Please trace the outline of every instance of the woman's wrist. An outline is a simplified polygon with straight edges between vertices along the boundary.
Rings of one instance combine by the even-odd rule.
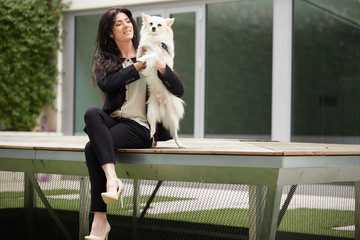
[[[160,74],[164,76],[166,73],[166,64],[165,62],[160,60],[159,62],[158,60],[157,66],[157,70],[158,70]]]
[[[146,62],[136,62],[134,65],[137,71],[139,71],[146,67]]]

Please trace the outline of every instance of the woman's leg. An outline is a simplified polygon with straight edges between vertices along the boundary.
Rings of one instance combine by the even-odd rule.
[[[109,130],[113,143],[113,149],[118,148],[146,148],[151,147],[152,141],[149,137],[149,130],[132,120],[126,119],[121,119],[116,125],[112,126]],[[115,164],[111,162],[112,163],[106,163],[101,166],[105,174],[106,178],[106,188],[107,192],[117,192],[119,187],[118,178],[115,169]]]
[[[106,191],[109,192],[117,192],[119,187],[118,178],[115,169],[115,164],[113,163],[107,163],[102,165],[102,168],[105,174],[106,178]]]
[[[106,212],[106,206],[101,197],[101,193],[106,191],[106,176],[102,168],[105,163],[114,163],[114,154],[112,137],[108,129],[118,123],[116,120],[112,118],[100,109],[96,108],[89,108],[85,114],[84,118],[86,125],[86,131],[89,137],[90,141],[85,147],[85,155],[89,173],[91,185],[91,211],[95,211]]]
[[[115,119],[114,119],[107,114],[99,108],[89,108],[85,114],[84,119],[86,126],[86,131],[92,145],[98,161],[100,165],[107,163],[115,163],[113,142],[109,129],[119,122]]]
[[[91,211],[106,211],[106,206],[101,197],[101,192],[116,192],[119,185],[114,165],[115,159],[114,148],[144,148],[151,147],[152,140],[150,139],[149,130],[132,120],[127,119],[115,120],[98,108],[90,108],[85,115],[86,128],[90,141],[85,148],[85,152],[92,189],[92,203]]]
[[[132,120],[126,119],[121,119],[118,124],[115,125],[109,129],[110,134],[113,142],[113,148],[146,148],[151,147],[152,141],[149,137],[149,130]],[[106,163],[101,165],[106,177],[106,186],[107,192],[117,192],[119,188],[119,181],[115,169],[115,163]]]
[[[107,208],[101,197],[101,193],[106,191],[106,176],[102,168],[97,159],[95,152],[93,148],[93,144],[90,142],[88,142],[85,147],[85,155],[90,179],[91,187],[91,211],[100,212],[106,212]]]
[[[89,136],[90,142],[86,145],[85,150],[86,160],[88,167],[91,184],[91,210],[95,212],[90,235],[101,236],[105,233],[106,215],[106,206],[101,197],[101,193],[107,191],[116,192],[119,186],[117,175],[115,169],[115,161],[114,148],[128,147],[129,148],[143,148],[151,146],[151,141],[149,138],[149,131],[132,120],[125,120],[119,121],[113,119],[99,109],[90,108],[85,115],[86,129]]]
[[[113,164],[114,158],[111,135],[110,136],[108,128],[118,123],[116,121],[101,110],[97,108],[89,108],[84,117],[86,125],[86,131],[90,140],[85,147],[85,155],[89,173],[91,185],[91,209],[94,213],[94,217],[91,229],[90,235],[99,237],[104,236],[106,227],[106,220],[107,222],[106,214],[107,208],[101,197],[101,193],[107,191],[106,188],[107,181],[105,172],[101,166],[108,162],[107,164]]]
[[[92,236],[96,236],[101,237],[105,235],[107,218],[106,212],[96,212],[95,211],[90,234]]]

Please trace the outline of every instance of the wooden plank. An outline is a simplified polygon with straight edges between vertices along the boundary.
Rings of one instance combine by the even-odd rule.
[[[32,146],[23,146],[7,145],[0,145],[0,148],[3,149],[15,149],[30,150],[34,150],[36,149]]]
[[[281,155],[281,151],[274,151],[270,149],[260,147],[247,142],[242,142],[238,140],[214,139],[197,139],[185,138],[181,141],[188,147],[184,149],[179,149],[176,145],[173,140],[163,142],[159,142],[157,148],[139,149],[120,149],[116,152],[137,153],[153,153],[160,154],[164,153],[185,154],[200,154],[211,155],[215,154],[226,155]],[[84,151],[84,147],[88,140],[88,136],[55,136],[51,135],[47,136],[39,135],[41,136],[21,136],[17,135],[11,136],[4,136],[0,135],[0,148],[25,149],[45,150],[66,151]]]
[[[350,144],[335,144],[313,143],[308,143],[286,142],[254,142],[254,144],[260,147],[267,148],[271,149],[275,151],[282,151],[284,156],[341,156],[356,155],[360,155],[360,145]]]
[[[164,142],[159,142],[157,148],[139,149],[118,149],[117,152],[122,153],[141,153],[164,154],[190,154],[213,155],[223,155],[278,156],[347,156],[351,155],[360,156],[360,145],[350,144],[331,144],[309,143],[281,142],[266,142],[229,139],[202,139],[184,138],[180,140],[187,147],[183,149],[178,149],[173,140]],[[40,150],[69,151],[84,151],[85,144],[89,141],[87,136],[76,136],[46,135],[22,135],[16,134],[12,135],[0,134],[0,148],[15,149]]]
[[[58,150],[79,151],[83,151],[84,147],[88,140],[88,136],[69,136],[47,135],[0,135],[0,148],[6,148],[29,149],[27,148],[35,149]]]
[[[177,147],[177,145],[171,140],[164,142],[158,142],[158,146],[156,148],[144,149],[118,149],[117,152],[136,153],[143,153],[166,154],[189,154],[216,155],[242,155],[277,156],[282,155],[282,152],[278,150],[274,150],[255,145],[253,143],[236,140],[220,139],[198,139],[184,138],[180,141],[187,147],[182,149]]]

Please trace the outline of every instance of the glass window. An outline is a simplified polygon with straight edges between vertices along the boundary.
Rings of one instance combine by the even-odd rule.
[[[360,101],[360,47],[359,43],[360,35],[360,2],[348,0],[300,0],[294,2],[294,31],[293,54],[292,133],[292,141],[328,142],[345,143],[359,143],[360,123],[360,111],[359,107]]]
[[[181,13],[173,14],[170,16],[176,19],[172,27],[174,34],[175,49],[174,70],[178,75],[183,83],[184,87],[184,95],[182,98],[185,102],[185,114],[184,118],[180,123],[180,135],[189,135],[193,136],[194,132],[194,92],[195,60],[195,27],[196,15],[194,11],[189,13]]]
[[[264,0],[253,0],[211,4],[207,5],[206,48],[206,102],[205,131],[206,137],[223,137],[227,138],[240,137],[269,139],[271,132],[272,52],[272,20],[273,8],[272,1]]]
[[[82,16],[76,17],[75,30],[75,90],[74,99],[75,103],[74,112],[74,135],[84,134],[83,129],[85,125],[84,120],[84,114],[89,107],[102,107],[102,100],[99,89],[92,86],[91,79],[91,74],[92,60],[98,24],[101,17],[101,15],[91,15],[87,16]]]

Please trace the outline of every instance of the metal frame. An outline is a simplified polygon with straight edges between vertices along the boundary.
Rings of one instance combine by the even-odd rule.
[[[354,216],[355,220],[355,238],[356,240],[360,240],[360,181],[356,181],[355,184],[355,212]]]
[[[291,122],[292,78],[292,40],[293,18],[293,0],[273,0],[273,56],[272,79],[272,111],[271,134],[272,140],[285,141],[290,141],[291,137]]]
[[[81,239],[89,233],[89,216],[90,194],[90,184],[89,177],[86,177],[82,176],[80,180],[80,196],[79,217],[79,239]]]
[[[116,153],[116,169],[119,177],[134,179],[134,216],[133,227],[136,235],[137,221],[140,214],[138,201],[140,184],[140,179],[152,180],[236,184],[250,184],[250,190],[250,239],[275,239],[276,230],[278,225],[280,210],[280,202],[283,186],[287,185],[317,183],[325,183],[351,181],[356,182],[356,203],[359,203],[360,160],[359,156],[270,156],[220,155],[174,154],[132,153]],[[1,163],[0,170],[5,171],[15,171],[26,172],[29,177],[31,184],[27,181],[26,198],[28,202],[24,205],[30,209],[34,206],[32,186],[36,190],[50,213],[56,222],[56,216],[52,213],[50,204],[46,204],[44,197],[34,179],[34,173],[48,173],[85,176],[88,174],[83,151],[72,151],[66,150],[56,151],[44,150],[0,149],[0,159]],[[359,208],[357,207],[355,212],[356,220],[356,235],[359,240]],[[80,217],[86,219],[88,215],[88,211],[84,205],[80,207]],[[86,184],[82,183],[82,201],[86,202],[87,194]],[[87,223],[80,224],[80,234],[87,232]],[[154,197],[157,189],[153,193]]]

